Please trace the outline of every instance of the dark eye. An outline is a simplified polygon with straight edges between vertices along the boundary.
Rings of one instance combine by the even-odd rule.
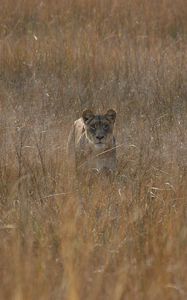
[[[104,124],[103,126],[104,130],[108,130],[109,126],[108,124]]]
[[[95,125],[91,125],[90,128],[91,130],[95,130],[96,128],[96,126]]]

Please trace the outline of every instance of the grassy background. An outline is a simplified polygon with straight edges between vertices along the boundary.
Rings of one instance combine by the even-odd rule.
[[[98,300],[183,299],[187,299],[187,208],[186,204],[187,138],[187,5],[185,0],[142,0],[81,0],[71,1],[1,0],[0,23],[0,188],[0,299],[43,299]],[[94,195],[90,196],[93,207],[89,215],[80,217],[77,213],[77,196],[68,192],[66,145],[67,136],[73,120],[80,116],[82,109],[89,108],[102,112],[111,107],[118,111],[116,127],[117,143],[124,145],[118,148],[118,187],[96,188]]]

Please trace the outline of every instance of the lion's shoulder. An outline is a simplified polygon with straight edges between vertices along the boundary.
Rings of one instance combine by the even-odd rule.
[[[85,134],[85,130],[84,123],[82,120],[82,118],[78,118],[80,119],[75,120],[72,126],[68,137],[67,146],[67,152],[69,157],[73,152],[78,152],[82,150],[87,144],[87,138]]]

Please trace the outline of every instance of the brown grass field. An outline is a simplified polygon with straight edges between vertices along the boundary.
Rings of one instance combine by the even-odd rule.
[[[73,0],[16,0],[1,0],[0,21],[0,300],[158,300],[187,299],[187,107],[187,0]],[[117,138],[118,171],[114,185],[94,186],[90,194],[91,210],[83,215],[79,215],[77,193],[67,188],[72,183],[68,176],[66,141],[72,123],[85,108],[91,108],[97,112],[103,112],[110,107],[117,110],[116,134]]]

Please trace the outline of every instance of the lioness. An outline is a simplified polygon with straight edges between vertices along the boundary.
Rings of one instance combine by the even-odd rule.
[[[68,143],[68,157],[71,161],[71,166],[73,163],[73,169],[74,167],[79,180],[80,177],[85,177],[89,172],[95,171],[99,173],[106,172],[111,173],[116,170],[116,147],[115,138],[113,133],[114,125],[116,117],[116,113],[113,109],[109,109],[105,114],[95,114],[90,110],[84,110],[81,118],[75,121],[72,129],[69,136]]]

